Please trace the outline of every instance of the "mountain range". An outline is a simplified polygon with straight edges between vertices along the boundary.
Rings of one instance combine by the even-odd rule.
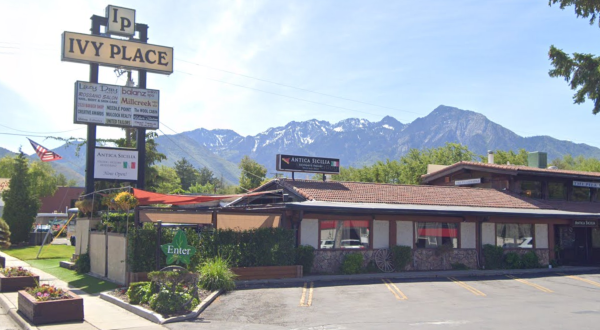
[[[466,145],[473,152],[484,155],[490,150],[513,150],[542,151],[547,152],[549,161],[567,154],[600,158],[600,149],[589,145],[558,140],[549,136],[522,137],[502,126],[491,121],[482,114],[441,105],[428,115],[405,125],[389,115],[375,123],[364,119],[350,118],[333,124],[315,119],[299,122],[293,121],[282,127],[275,127],[253,136],[241,136],[232,130],[222,129],[209,130],[201,128],[173,135],[162,135],[157,138],[158,150],[168,156],[163,165],[173,166],[176,161],[184,157],[198,169],[205,166],[231,184],[237,184],[240,172],[237,165],[244,156],[248,156],[267,168],[268,177],[274,177],[277,153],[334,158],[339,158],[341,165],[359,167],[379,161],[399,159],[411,149],[436,148],[450,141]],[[75,146],[61,146],[54,150],[62,156],[64,160],[53,165],[68,178],[75,178],[82,186],[85,166],[85,146],[75,156]]]

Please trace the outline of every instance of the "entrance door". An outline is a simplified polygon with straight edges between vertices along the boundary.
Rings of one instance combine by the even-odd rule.
[[[574,228],[575,240],[574,244],[575,250],[575,262],[582,264],[589,264],[591,260],[591,228]]]

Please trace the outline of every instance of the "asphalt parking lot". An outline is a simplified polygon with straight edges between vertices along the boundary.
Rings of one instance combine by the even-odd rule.
[[[318,282],[305,282],[299,285],[257,286],[235,291],[220,297],[195,321],[168,325],[172,329],[296,329],[300,330],[371,329],[600,329],[600,273],[555,274],[538,275],[505,275],[489,277],[440,277],[434,280],[386,279],[373,279],[358,281]]]

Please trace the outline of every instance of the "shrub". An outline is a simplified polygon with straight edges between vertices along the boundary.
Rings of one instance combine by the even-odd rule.
[[[225,291],[232,291],[235,287],[234,277],[236,276],[230,269],[227,260],[217,256],[216,258],[210,259],[205,262],[197,269],[200,274],[199,283],[200,287],[207,290],[213,291],[221,289]]]
[[[504,250],[502,247],[488,244],[483,246],[483,254],[485,262],[485,267],[488,269],[501,269],[503,265]]]
[[[538,268],[540,267],[538,255],[533,251],[528,251],[528,252],[522,255],[521,258],[521,266],[524,268]]]
[[[10,241],[10,235],[11,237],[10,229],[7,223],[1,218],[0,219],[0,249],[5,249],[9,248],[11,244]]]
[[[192,298],[191,294],[188,293],[174,292],[167,289],[162,289],[159,293],[153,294],[149,300],[149,304],[152,310],[164,315],[172,314],[177,312],[181,310],[186,303],[191,300],[191,305],[185,308],[186,310],[190,310],[194,308],[198,305],[198,301],[196,298]]]
[[[134,305],[145,303],[149,303],[150,299],[152,296],[152,282],[137,282],[135,283],[131,283],[127,291],[127,295],[129,299],[130,304],[136,304]]]
[[[518,269],[522,268],[522,264],[520,255],[514,252],[508,252],[505,256],[505,260],[506,266],[510,269]]]
[[[408,246],[394,246],[391,248],[393,257],[393,263],[396,271],[400,271],[404,270],[411,260],[412,249]]]
[[[469,268],[469,267],[462,263],[451,263],[451,268],[454,270],[468,270]]]
[[[341,267],[342,273],[347,274],[357,274],[361,272],[363,260],[363,255],[359,253],[352,253],[347,255],[346,255],[343,262]]]
[[[79,256],[75,263],[75,268],[77,273],[82,274],[90,272],[91,268],[90,259],[90,257],[88,253],[86,253]]]
[[[311,272],[314,260],[314,247],[307,245],[302,245],[296,248],[296,265],[303,265],[303,273],[308,274]]]

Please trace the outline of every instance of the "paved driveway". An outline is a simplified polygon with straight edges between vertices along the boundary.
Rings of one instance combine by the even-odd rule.
[[[350,282],[317,282],[285,287],[260,287],[238,290],[218,298],[196,321],[169,325],[170,329],[296,329],[300,330],[369,329],[521,329],[600,329],[600,274],[551,274],[542,276],[503,276],[468,278],[443,277],[433,280],[369,280]]]

